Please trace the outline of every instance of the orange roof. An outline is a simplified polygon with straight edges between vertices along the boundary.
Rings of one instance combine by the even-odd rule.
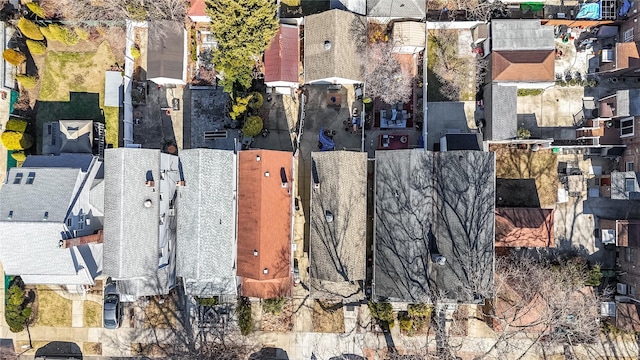
[[[291,196],[289,190],[292,186],[292,155],[288,152],[265,150],[247,150],[239,153],[238,196],[238,238],[237,275],[247,279],[259,280],[254,282],[244,281],[252,294],[263,294],[259,297],[267,298],[272,292],[274,282],[269,280],[288,278],[291,272]],[[283,187],[283,180],[288,183]]]
[[[497,208],[495,217],[496,225],[495,231],[496,235],[496,247],[554,247],[554,236],[553,227],[554,215],[553,210],[537,208]]]
[[[205,1],[206,0],[191,0],[190,3],[190,7],[187,15],[190,16],[208,16],[205,11],[206,6]]]
[[[267,299],[273,298],[288,297],[291,293],[292,277],[285,277],[269,280],[256,280],[245,278],[243,278],[241,288],[243,296],[250,297],[255,297]]]
[[[521,81],[525,82],[546,81],[555,81],[554,54],[554,50],[520,50],[516,51],[495,51],[492,53],[491,64],[492,80],[497,81]]]

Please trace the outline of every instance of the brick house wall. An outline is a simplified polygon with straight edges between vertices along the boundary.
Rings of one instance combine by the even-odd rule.
[[[640,297],[640,249],[636,246],[631,246],[629,247],[619,247],[617,251],[618,261],[620,265],[620,271],[625,274],[619,277],[619,281],[627,285],[627,291],[630,296],[636,298],[636,299]]]
[[[640,2],[635,1],[633,7],[629,10],[628,14],[628,19],[620,26],[619,33],[619,42],[628,41],[640,41]],[[633,34],[633,38],[629,39],[625,39],[625,33],[632,29]]]
[[[640,116],[636,116],[634,119],[634,132],[633,136],[621,138],[622,144],[627,146],[620,162],[620,171],[631,171],[640,172]],[[633,167],[627,170],[627,163],[632,163]]]

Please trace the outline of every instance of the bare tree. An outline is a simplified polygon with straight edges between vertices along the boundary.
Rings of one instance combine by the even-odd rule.
[[[393,55],[393,45],[389,42],[376,42],[369,45],[366,49],[366,53],[361,56],[363,60],[363,76],[368,94],[378,98],[388,104],[394,104],[398,102],[407,102],[412,94],[412,84],[413,80],[412,76],[408,70],[403,69],[398,61]]]
[[[137,20],[165,20],[182,21],[186,13],[186,2],[181,0],[104,0],[99,3],[89,0],[45,0],[40,2],[44,9],[55,17],[67,20],[84,21],[96,20],[105,21],[114,21],[130,19]]]
[[[439,92],[445,97],[451,100],[459,100],[461,94],[470,81],[469,74],[476,71],[474,62],[472,58],[459,56],[458,51],[458,31],[444,28],[434,30],[430,30],[429,35],[435,44],[434,49],[436,54],[435,61],[432,68],[434,73],[442,85]]]

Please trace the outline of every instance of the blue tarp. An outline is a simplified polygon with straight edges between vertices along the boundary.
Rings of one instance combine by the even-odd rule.
[[[326,135],[324,130],[321,126],[319,133],[319,143],[321,144],[320,151],[327,151],[332,150],[335,148],[335,144],[333,140]]]
[[[622,16],[621,17],[626,15],[632,6],[632,2],[628,0],[624,0],[623,5],[620,7],[618,16]]]
[[[576,17],[576,19],[581,19],[596,20],[600,19],[600,4],[598,3],[590,3],[586,4],[583,4],[579,12]]]

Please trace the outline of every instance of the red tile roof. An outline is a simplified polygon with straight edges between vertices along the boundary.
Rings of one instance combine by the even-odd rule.
[[[299,60],[300,56],[299,37],[297,26],[287,25],[280,25],[279,31],[272,40],[264,55],[265,75],[265,82],[283,81],[299,83]]]
[[[245,278],[242,291],[245,296],[269,298],[276,292],[288,292],[292,283],[289,279],[291,272],[291,196],[289,190],[292,185],[292,155],[288,152],[265,150],[247,150],[239,153],[238,196],[238,238],[237,275]],[[288,188],[282,186],[282,174],[283,170],[288,183]],[[266,275],[263,269],[267,269]]]
[[[208,16],[205,11],[206,6],[205,1],[206,0],[191,0],[190,3],[190,7],[187,15],[190,16]]]
[[[553,210],[537,208],[497,208],[495,220],[496,222],[496,247],[554,247],[554,238],[553,225],[554,217]]]
[[[555,81],[555,52],[552,50],[520,50],[516,51],[493,51],[491,61],[492,80],[497,81],[521,81],[525,82],[546,81]]]

